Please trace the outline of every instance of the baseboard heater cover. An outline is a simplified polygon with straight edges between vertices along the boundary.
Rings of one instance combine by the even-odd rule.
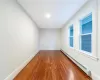
[[[81,69],[90,77],[91,77],[91,71],[85,66],[84,66],[77,61],[64,51],[61,49],[62,52],[70,59]]]

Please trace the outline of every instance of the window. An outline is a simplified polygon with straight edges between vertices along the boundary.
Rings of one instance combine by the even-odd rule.
[[[74,25],[70,26],[69,31],[69,39],[70,47],[73,47],[73,26]]]
[[[87,52],[91,53],[92,51],[92,45],[91,47],[92,43],[92,14],[89,14],[89,15],[80,21],[81,25],[80,32],[80,49]]]

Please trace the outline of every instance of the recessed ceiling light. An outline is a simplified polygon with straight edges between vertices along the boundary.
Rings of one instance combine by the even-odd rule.
[[[46,13],[45,16],[45,17],[49,19],[50,17],[51,19],[51,14],[50,13]]]

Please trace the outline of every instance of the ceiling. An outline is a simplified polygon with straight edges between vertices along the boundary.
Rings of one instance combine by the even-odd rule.
[[[38,26],[38,27],[43,28],[62,28],[65,23],[81,8],[88,0],[18,0],[18,1],[23,7],[31,17],[36,23]],[[49,15],[50,18],[46,18],[46,14],[50,14]],[[51,14],[51,18],[50,16]]]

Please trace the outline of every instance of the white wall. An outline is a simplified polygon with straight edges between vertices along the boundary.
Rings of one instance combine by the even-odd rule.
[[[40,50],[60,50],[60,29],[40,29]]]
[[[36,26],[31,20],[23,11],[15,1],[16,0],[0,0],[0,80],[3,80],[16,69],[26,61],[29,57],[34,56],[37,52],[39,48],[38,46],[39,40],[39,32],[37,27]]]
[[[100,76],[100,61],[93,60],[95,59],[93,58],[96,57],[98,57],[100,60],[100,37],[99,33],[100,34],[100,0],[98,0],[99,1],[98,3],[97,1],[97,0],[88,0],[90,1],[84,5],[70,20],[66,23],[65,27],[62,28],[61,33],[62,37],[61,44],[62,42],[61,48],[67,53],[83,65],[90,69],[94,75],[95,74],[96,76]],[[79,31],[80,25],[79,20],[81,19],[90,13],[91,12],[92,12],[93,18],[93,36],[92,41],[93,39],[93,45],[92,50],[93,48],[93,54],[94,57],[89,57],[91,56],[85,55],[83,54],[85,53],[80,52],[79,49]],[[74,25],[74,48],[70,48],[69,45],[68,30],[70,25],[74,24],[72,25]],[[96,78],[95,80],[97,80]]]

